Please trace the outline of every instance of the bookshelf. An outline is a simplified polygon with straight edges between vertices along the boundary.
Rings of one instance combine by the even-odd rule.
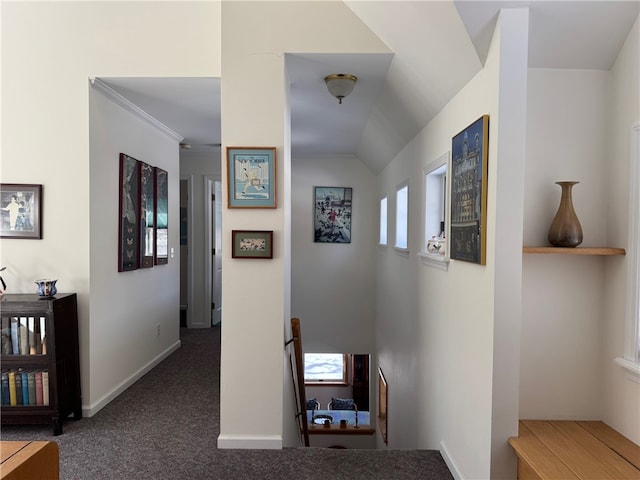
[[[77,309],[77,297],[75,293],[61,293],[52,298],[42,298],[35,294],[5,294],[0,299],[1,337],[1,421],[2,425],[15,424],[47,424],[52,426],[54,435],[62,434],[62,422],[73,413],[73,419],[80,419],[82,415],[80,381]]]

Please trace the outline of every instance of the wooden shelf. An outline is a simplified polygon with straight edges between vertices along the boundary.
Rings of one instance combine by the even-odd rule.
[[[612,247],[580,247],[570,248],[546,246],[525,246],[523,249],[523,253],[528,254],[560,254],[579,255],[602,256],[609,256],[624,255],[626,254],[625,249]]]

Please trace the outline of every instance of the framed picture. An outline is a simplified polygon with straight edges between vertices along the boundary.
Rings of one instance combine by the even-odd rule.
[[[121,152],[120,157],[119,184],[119,233],[118,272],[134,270],[138,268],[139,264],[139,240],[140,236],[139,223],[139,178],[140,168],[137,160]]]
[[[450,229],[450,258],[485,265],[486,261],[486,223],[489,116],[484,115],[452,138]]]
[[[155,254],[155,230],[154,226],[155,218],[155,180],[154,167],[143,162],[139,161],[140,169],[140,236],[140,268],[146,268],[153,267]]]
[[[259,230],[232,230],[232,258],[248,258],[273,259],[273,231]]]
[[[38,184],[16,184],[2,183],[0,186],[1,221],[0,232],[0,237],[5,238],[32,239],[42,239],[42,234],[41,222],[42,216],[42,185]]]
[[[352,188],[348,187],[314,187],[314,242],[319,243],[351,243],[352,199]]]
[[[228,208],[276,208],[276,147],[227,147],[227,174]]]
[[[155,176],[155,202],[154,209],[155,217],[154,222],[155,228],[154,232],[155,248],[155,265],[162,265],[168,263],[168,173],[164,170],[157,167],[154,168]]]

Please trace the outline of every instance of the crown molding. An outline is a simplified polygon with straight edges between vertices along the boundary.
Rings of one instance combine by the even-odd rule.
[[[114,90],[98,78],[90,78],[90,82],[92,87],[123,108],[138,118],[155,128],[162,133],[179,143],[185,138],[183,137],[153,117],[126,98]]]

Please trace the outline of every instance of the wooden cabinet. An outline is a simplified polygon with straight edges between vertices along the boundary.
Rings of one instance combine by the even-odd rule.
[[[57,294],[54,298],[42,298],[35,294],[5,294],[0,301],[0,313],[2,325],[2,354],[1,358],[2,388],[2,403],[1,424],[52,424],[54,436],[62,433],[62,421],[72,414],[74,419],[82,418],[80,379],[77,307],[77,297],[75,293]]]

